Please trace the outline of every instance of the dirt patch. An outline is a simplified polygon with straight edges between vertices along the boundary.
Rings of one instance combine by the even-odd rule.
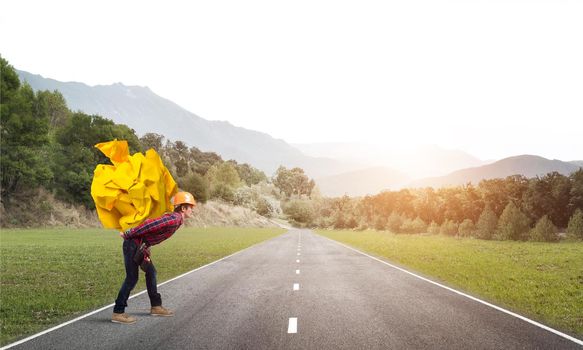
[[[245,207],[235,206],[226,203],[210,201],[205,204],[196,206],[194,217],[188,220],[186,226],[199,227],[222,226],[253,227],[277,227],[278,225],[273,221],[258,214],[254,211]]]

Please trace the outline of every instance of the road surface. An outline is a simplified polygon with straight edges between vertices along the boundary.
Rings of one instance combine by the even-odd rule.
[[[149,302],[146,294],[130,299],[126,312],[138,317],[138,322],[132,325],[111,324],[111,308],[102,311],[15,346],[15,349],[313,349],[583,349],[580,344],[532,324],[391,267],[307,230],[291,230],[286,233],[159,287],[165,306],[176,311],[176,317],[166,318],[148,316]],[[111,290],[113,300],[118,290]]]

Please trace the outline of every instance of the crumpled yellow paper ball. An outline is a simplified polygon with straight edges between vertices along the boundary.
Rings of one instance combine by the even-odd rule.
[[[130,156],[127,141],[123,140],[116,140],[108,142],[100,143],[95,146],[110,159],[113,165],[100,164],[95,167],[91,190],[91,194],[96,206],[98,216],[104,227],[125,230],[136,226],[149,218],[155,218],[173,210],[171,198],[177,191],[177,185],[170,173],[164,165],[158,153],[153,149],[148,150],[145,155],[139,152]]]

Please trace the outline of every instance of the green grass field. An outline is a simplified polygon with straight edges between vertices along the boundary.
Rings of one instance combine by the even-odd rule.
[[[48,229],[14,230],[2,229],[0,236],[0,268],[1,272],[0,287],[0,344],[5,345],[10,342],[80,315],[99,307],[113,303],[119,289],[125,277],[122,250],[122,241],[117,231],[96,229]],[[152,247],[152,255],[158,271],[158,284],[166,280],[283,233],[283,229],[210,228],[206,229],[181,228],[173,237],[159,245]],[[144,275],[140,272],[140,280],[133,294],[145,289]]]
[[[562,331],[579,337],[583,336],[583,242],[544,243],[500,241],[488,241],[473,239],[459,239],[437,235],[398,235],[387,232],[367,231],[335,231],[317,230],[319,234],[346,244],[375,256],[387,259],[411,271],[416,271],[429,278],[513,311]]]

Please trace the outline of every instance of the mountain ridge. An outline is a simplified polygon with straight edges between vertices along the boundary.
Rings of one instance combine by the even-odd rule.
[[[564,175],[568,175],[581,168],[575,164],[555,159],[551,160],[540,156],[532,155],[519,155],[502,159],[490,164],[458,170],[444,176],[433,177],[412,181],[407,187],[438,187],[463,185],[470,182],[476,186],[483,179],[503,178],[513,175],[522,175],[528,178],[544,175],[551,172],[556,171]]]
[[[353,165],[327,158],[307,156],[281,139],[275,139],[266,133],[235,126],[227,121],[217,121],[207,120],[185,109],[174,102],[156,94],[149,87],[135,86],[127,86],[121,83],[91,86],[78,82],[64,82],[19,70],[16,70],[21,80],[27,82],[35,90],[57,90],[61,92],[71,110],[79,110],[88,114],[96,114],[112,120],[117,123],[124,124],[135,130],[139,136],[152,131],[174,141],[179,140],[204,151],[215,152],[225,159],[232,159],[255,166],[270,175],[281,165],[288,167],[298,166],[303,168],[310,177],[325,176],[352,169]]]

